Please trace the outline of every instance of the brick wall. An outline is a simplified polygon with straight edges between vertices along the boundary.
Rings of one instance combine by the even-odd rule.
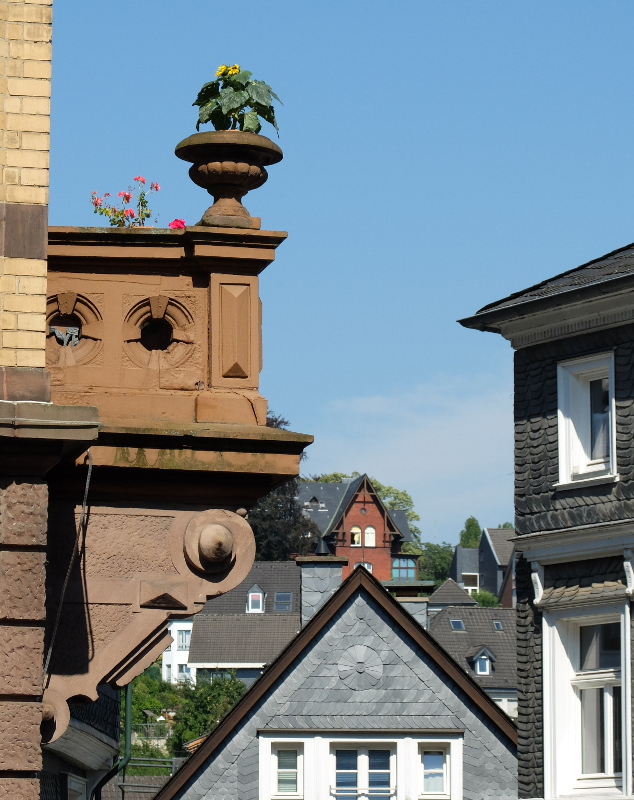
[[[2,178],[0,182],[0,367],[45,367],[46,245],[49,155],[52,0],[0,0],[0,93],[3,99],[0,114],[0,164]]]

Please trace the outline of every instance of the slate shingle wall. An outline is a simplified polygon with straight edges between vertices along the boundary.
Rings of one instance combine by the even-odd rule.
[[[626,325],[617,328],[518,350],[515,355],[515,489],[516,529],[518,535],[534,532],[634,517],[634,440],[632,435],[634,423],[634,325]],[[558,480],[557,397],[557,362],[571,358],[606,351],[612,348],[615,354],[615,379],[617,462],[620,479],[618,483],[595,486],[557,493],[552,487]]]
[[[445,678],[423,652],[416,649],[406,637],[393,629],[386,615],[373,601],[358,597],[350,600],[332,620],[326,630],[304,652],[295,666],[281,677],[274,689],[234,731],[225,743],[177,796],[181,800],[219,800],[230,797],[242,800],[258,800],[258,730],[277,729],[308,731],[315,729],[364,731],[371,732],[379,728],[396,730],[464,728],[464,800],[480,800],[484,797],[517,798],[516,760],[513,748],[503,735],[473,707],[472,701]],[[353,645],[365,645],[380,655],[384,671],[378,683],[366,689],[356,689],[343,682],[337,662]]]
[[[301,569],[301,601],[302,627],[306,624],[323,604],[331,597],[341,584],[342,578],[342,563],[326,562],[322,564],[302,564]]]
[[[518,794],[520,798],[530,798],[543,797],[544,787],[543,764],[542,651],[542,614],[533,606],[534,598],[530,565],[525,558],[521,557],[516,561],[517,623],[518,740]]]

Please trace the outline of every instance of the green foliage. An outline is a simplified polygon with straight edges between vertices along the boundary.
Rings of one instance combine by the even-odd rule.
[[[514,529],[514,524],[510,522],[505,522],[502,524],[497,526],[498,529]]]
[[[422,546],[420,541],[421,529],[414,523],[420,520],[420,516],[415,512],[413,499],[407,491],[383,484],[374,478],[369,478],[382,501],[389,510],[401,510],[405,512],[414,541],[418,546]],[[348,478],[358,478],[361,473],[353,472],[349,475],[337,471],[329,474],[310,476],[309,482],[337,483]]]
[[[112,195],[106,193],[100,198],[94,190],[91,195],[91,201],[94,213],[108,218],[111,227],[144,227],[145,223],[152,215],[148,200],[149,195],[160,190],[159,183],[151,182],[149,189],[145,189],[146,179],[141,176],[136,176],[133,180],[136,185],[128,187],[127,191],[120,191],[117,196],[121,199],[121,208],[103,202]],[[136,212],[130,205],[135,197]]]
[[[215,678],[210,681],[200,681],[195,685],[186,681],[181,687],[182,701],[175,715],[172,735],[167,745],[174,754],[182,752],[184,743],[201,736],[208,734],[233,707],[245,692],[245,685],[235,677],[235,673],[228,678]]]
[[[421,554],[418,561],[419,565],[419,578],[423,580],[434,580],[434,589],[438,588],[449,576],[449,571],[453,557],[454,549],[451,544],[444,542],[440,544],[428,542],[422,544],[421,550]]]
[[[132,692],[132,725],[145,724],[151,721],[143,711],[148,710],[159,716],[163,711],[177,708],[181,701],[180,688],[162,680],[160,673],[160,669],[157,665],[153,665],[134,681]],[[125,711],[124,692],[121,692],[121,703],[122,727],[124,723]]]
[[[216,130],[237,130],[259,134],[261,127],[260,118],[269,123],[278,131],[273,104],[273,99],[282,102],[268,85],[261,81],[252,79],[252,73],[242,69],[235,63],[231,68],[223,64],[218,69],[214,80],[203,85],[193,105],[200,107],[196,126],[198,131],[201,124],[211,123]]]
[[[168,758],[167,754],[159,747],[151,746],[148,742],[144,741],[145,742],[133,744],[131,748],[131,754],[133,759],[141,758],[146,759],[164,759]],[[136,775],[164,775],[169,776],[171,771],[170,766],[160,766],[156,765],[147,767],[131,765],[125,768],[125,776]]]
[[[471,516],[465,522],[465,526],[460,535],[460,545],[465,548],[478,548],[482,533],[479,523],[475,517]]]
[[[482,590],[472,594],[472,598],[475,599],[478,604],[483,607],[498,607],[499,603],[498,598],[492,593],[486,590]]]

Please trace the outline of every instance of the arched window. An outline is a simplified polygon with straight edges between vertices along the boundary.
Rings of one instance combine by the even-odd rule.
[[[416,560],[413,558],[401,558],[394,558],[392,562],[392,580],[416,580]]]
[[[367,526],[365,529],[365,547],[376,547],[376,532],[374,526]]]
[[[361,547],[361,528],[357,526],[353,526],[350,531],[350,540],[351,546],[356,547],[356,546]]]

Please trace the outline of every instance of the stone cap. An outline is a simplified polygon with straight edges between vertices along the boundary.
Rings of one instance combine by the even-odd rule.
[[[13,401],[0,401],[0,437],[21,438],[30,438],[91,441],[96,438],[100,427],[97,408],[86,406],[63,406],[45,402]]]

